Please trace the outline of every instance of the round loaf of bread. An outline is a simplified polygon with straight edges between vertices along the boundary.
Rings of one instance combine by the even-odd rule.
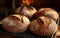
[[[34,15],[33,14],[37,12],[37,11],[34,7],[30,6],[29,7],[25,6],[20,6],[22,7],[18,7],[15,12],[16,13],[24,15],[28,17],[29,18],[30,18]]]
[[[39,17],[31,22],[29,27],[31,32],[38,35],[47,36],[54,34],[56,31],[57,33],[58,27],[58,26],[54,20],[48,17],[42,16],[40,17]]]
[[[42,16],[46,16],[50,17],[56,21],[57,21],[57,20],[59,17],[58,13],[53,9],[51,8],[42,8],[38,10],[39,11],[32,16],[36,18]]]
[[[30,23],[29,19],[26,17],[22,15],[16,14],[12,15],[11,15],[7,17],[4,19],[3,18],[2,25],[2,26],[6,31],[14,33],[17,33],[26,31]]]

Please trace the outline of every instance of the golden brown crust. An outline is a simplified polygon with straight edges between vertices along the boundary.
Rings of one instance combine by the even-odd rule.
[[[32,16],[35,18],[37,18],[41,16],[46,16],[51,18],[56,21],[59,17],[58,13],[53,9],[51,8],[42,8],[38,10],[39,11]]]
[[[31,18],[34,13],[38,11],[33,7],[31,6],[21,6],[23,7],[19,7],[16,11],[16,13],[23,15],[24,15],[29,18]]]
[[[23,16],[23,15],[20,16],[19,14],[19,18],[17,17],[18,15],[13,16],[15,15],[13,15],[11,16],[6,17],[3,21],[2,26],[6,31],[16,33],[22,32],[26,31],[30,22],[28,18]],[[28,23],[25,23],[25,19],[27,22]],[[25,18],[24,20],[22,19]]]
[[[44,16],[44,13],[46,12],[42,11],[40,12],[38,12],[33,15],[33,18],[37,18],[41,16]]]
[[[30,24],[30,31],[35,34],[37,34],[37,35],[51,35],[53,33],[49,32],[49,30],[50,28],[48,29],[49,25],[51,21],[51,19],[47,17],[45,17],[46,20],[45,20],[45,23],[41,20],[41,18],[37,18],[36,21],[34,22],[34,20],[31,22],[31,24]],[[35,23],[33,24],[33,23]],[[37,28],[37,29],[36,29]]]

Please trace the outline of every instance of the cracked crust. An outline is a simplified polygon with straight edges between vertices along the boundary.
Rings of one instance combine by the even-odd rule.
[[[14,15],[16,16],[12,15],[7,17],[3,20],[2,26],[6,31],[16,33],[22,32],[26,31],[30,23],[29,19],[26,17],[22,15]],[[25,23],[25,21],[26,21],[26,22]]]
[[[32,21],[30,24],[30,31],[35,34],[40,35],[46,35],[47,36],[52,34],[56,32],[58,27],[54,20],[52,22],[52,19],[47,17],[42,18],[44,17],[41,17],[37,18],[37,19]],[[42,20],[43,19],[45,20]],[[45,22],[45,23],[44,24],[44,22]],[[55,29],[56,29],[56,30],[55,31]]]

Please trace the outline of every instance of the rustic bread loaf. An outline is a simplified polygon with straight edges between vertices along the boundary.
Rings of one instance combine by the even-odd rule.
[[[46,36],[47,35],[48,36],[54,34],[56,31],[57,33],[58,27],[58,26],[54,20],[48,17],[42,16],[40,17],[39,17],[31,22],[29,28],[31,32],[38,35],[42,35]]]
[[[32,6],[26,7],[28,6],[20,6],[22,7],[18,7],[15,12],[16,13],[24,15],[28,17],[29,18],[31,18],[34,13],[38,11],[33,7]]]
[[[46,16],[50,17],[56,21],[57,21],[57,20],[59,17],[58,13],[53,9],[51,8],[42,8],[38,10],[39,11],[32,16],[35,18],[42,16]]]
[[[7,17],[4,19],[3,18],[2,25],[2,26],[6,31],[16,33],[22,32],[26,31],[30,23],[30,22],[28,18],[22,15],[16,14],[12,15],[11,15]]]

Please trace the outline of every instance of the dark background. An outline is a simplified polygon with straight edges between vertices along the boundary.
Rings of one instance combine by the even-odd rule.
[[[43,7],[47,7],[56,8],[59,10],[60,6],[60,0],[34,0],[33,4],[30,5],[34,6],[37,10],[37,6],[39,8]],[[12,8],[12,0],[0,0],[0,7],[11,8]],[[18,7],[22,4],[21,3],[20,4],[21,0],[15,0],[15,4],[17,8]]]

